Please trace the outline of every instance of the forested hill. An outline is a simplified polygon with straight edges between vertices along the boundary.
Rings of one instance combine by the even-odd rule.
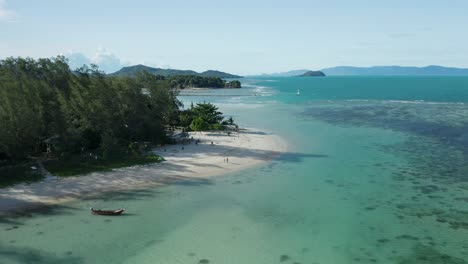
[[[124,67],[118,71],[108,75],[115,76],[134,77],[139,72],[147,71],[148,72],[155,75],[169,76],[182,75],[191,75],[205,77],[231,78],[243,78],[240,76],[231,74],[219,71],[211,70],[205,71],[201,73],[196,72],[191,70],[164,69],[160,68],[155,68],[143,65],[136,65],[132,66]]]

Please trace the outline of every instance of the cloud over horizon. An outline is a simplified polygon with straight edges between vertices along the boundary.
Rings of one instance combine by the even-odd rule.
[[[86,65],[95,64],[99,66],[99,69],[107,73],[111,73],[119,70],[123,67],[130,65],[128,62],[122,62],[120,58],[119,58],[113,53],[109,52],[102,48],[101,48],[96,51],[96,53],[89,57],[82,53],[81,52],[69,51],[62,55],[68,58],[69,62],[70,69],[75,69],[80,67],[86,64]]]

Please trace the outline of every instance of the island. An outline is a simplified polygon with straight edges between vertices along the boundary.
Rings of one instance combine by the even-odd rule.
[[[184,75],[164,76],[156,75],[159,79],[168,81],[170,87],[174,89],[207,88],[241,88],[241,82],[236,80],[232,81],[227,81],[219,77],[213,77],[193,75]]]
[[[236,80],[232,81],[228,81],[224,79],[234,79],[243,78],[240,76],[218,71],[210,70],[200,73],[190,70],[163,69],[159,68],[154,68],[143,65],[136,65],[134,66],[124,67],[119,71],[106,75],[110,77],[125,78],[136,78],[144,73],[156,76],[158,80],[167,82],[171,88],[175,89],[198,88],[241,88],[241,82]]]
[[[241,82],[237,80],[232,80],[234,81],[226,81],[225,84],[225,88],[241,88]]]
[[[191,70],[166,69],[149,67],[149,66],[138,64],[140,65],[136,65],[124,67],[117,71],[108,75],[113,76],[117,76],[132,77],[136,76],[140,72],[144,72],[142,71],[148,72],[155,75],[168,76],[175,76],[182,75],[189,76],[214,77],[226,79],[233,78],[242,78],[242,76],[232,74],[220,71],[213,70],[209,70],[199,73],[195,71]]]
[[[460,68],[438,66],[436,65],[429,65],[431,66],[421,67],[393,66],[383,66],[363,67],[343,66],[339,66],[331,68],[326,68],[321,70],[328,76],[334,75],[339,76],[468,76],[468,69]]]
[[[322,77],[327,76],[321,71],[308,71],[300,75],[296,76],[297,77]]]

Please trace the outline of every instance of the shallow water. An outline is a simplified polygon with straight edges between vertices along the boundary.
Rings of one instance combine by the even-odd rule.
[[[468,179],[467,144],[468,78],[376,77],[352,77],[328,78],[284,78],[243,80],[244,88],[240,90],[216,90],[203,92],[204,96],[180,96],[187,106],[192,101],[211,101],[217,103],[224,112],[235,117],[241,125],[255,127],[284,137],[291,145],[289,152],[272,162],[249,170],[216,178],[197,184],[181,182],[177,185],[127,192],[86,199],[48,210],[10,219],[0,219],[0,263],[323,263],[468,263]],[[89,214],[88,207],[124,208],[128,211],[121,217],[97,217]],[[301,88],[301,96],[294,95]]]

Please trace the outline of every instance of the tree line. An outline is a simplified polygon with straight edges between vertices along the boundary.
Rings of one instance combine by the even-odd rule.
[[[206,77],[194,75],[174,75],[172,76],[164,77],[169,83],[172,88],[184,89],[187,88],[241,88],[241,83],[236,80],[229,82],[222,79],[218,77]]]
[[[134,142],[148,142],[157,144],[169,142],[166,132],[167,126],[182,126],[193,130],[210,129],[222,129],[228,123],[213,104],[201,104],[184,111],[180,110],[182,104],[177,98],[177,93],[173,88],[176,82],[183,86],[192,84],[197,78],[179,78],[157,76],[144,72],[138,74],[135,78],[107,76],[94,65],[82,67],[76,70],[70,70],[66,58],[59,56],[51,59],[10,58],[0,61],[0,163],[20,161],[42,152],[51,151],[55,153],[82,153],[88,150],[100,150],[104,158],[128,150]]]
[[[166,77],[169,82],[171,87],[176,88],[182,89],[187,88],[201,88],[199,87],[208,88],[225,88],[225,81],[220,78],[216,77],[205,77],[193,75],[175,75],[173,76]]]

